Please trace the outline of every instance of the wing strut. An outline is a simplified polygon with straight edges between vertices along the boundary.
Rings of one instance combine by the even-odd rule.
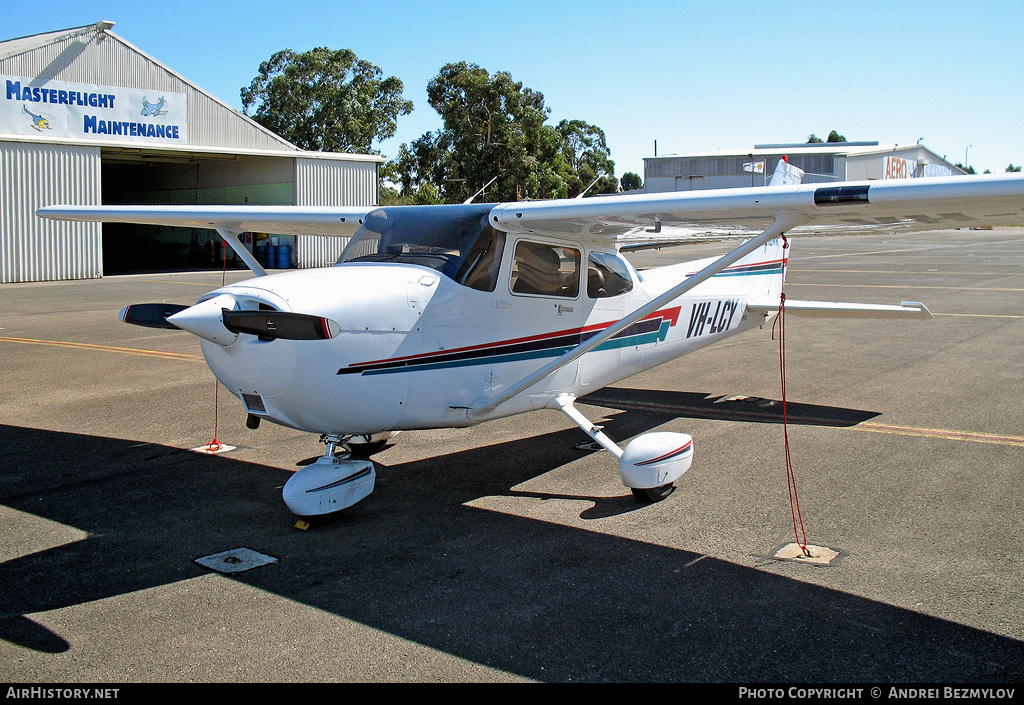
[[[630,326],[723,270],[743,257],[796,226],[806,223],[808,219],[803,215],[787,211],[776,212],[774,223],[758,236],[745,242],[700,271],[688,277],[674,287],[637,309],[627,316],[598,333],[503,391],[492,399],[477,401],[468,412],[469,419],[481,419],[502,404],[602,344]]]
[[[259,263],[253,255],[245,246],[241,241],[239,237],[243,231],[237,231],[221,226],[215,226],[215,228],[222,238],[234,251],[239,258],[258,276],[266,276],[268,273]]]

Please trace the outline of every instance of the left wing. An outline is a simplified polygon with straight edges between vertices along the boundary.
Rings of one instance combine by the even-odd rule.
[[[1001,174],[728,189],[503,204],[493,208],[488,217],[492,227],[514,233],[562,235],[621,244],[628,240],[649,242],[656,233],[659,240],[675,236],[687,238],[710,232],[754,233],[762,231],[783,211],[803,218],[806,223],[793,229],[792,234],[890,230],[895,231],[950,229],[983,225],[1004,225],[1024,222],[1024,175]]]

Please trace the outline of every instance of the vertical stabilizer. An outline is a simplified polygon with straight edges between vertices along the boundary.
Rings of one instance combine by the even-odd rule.
[[[793,185],[801,183],[804,171],[790,164],[787,156],[782,156],[777,165],[768,186],[787,185]]]

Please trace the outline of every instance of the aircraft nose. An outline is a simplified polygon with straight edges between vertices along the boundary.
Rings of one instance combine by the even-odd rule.
[[[166,320],[174,325],[199,337],[225,347],[230,345],[237,340],[238,334],[225,327],[223,317],[223,310],[234,311],[238,309],[238,302],[234,297],[228,294],[222,294],[192,306],[170,316]]]

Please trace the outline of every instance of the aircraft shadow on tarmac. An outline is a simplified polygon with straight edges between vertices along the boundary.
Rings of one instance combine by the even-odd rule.
[[[87,538],[0,563],[0,637],[23,648],[52,653],[72,648],[65,639],[34,621],[30,615],[190,579],[208,573],[193,559],[242,545],[279,558],[277,563],[236,575],[234,580],[475,662],[542,681],[876,681],[880,682],[1019,681],[1024,675],[1024,642],[726,561],[685,551],[466,506],[477,497],[510,494],[509,488],[579,458],[580,431],[574,428],[391,466],[379,455],[376,493],[315,531],[298,532],[279,495],[288,471],[220,456],[202,456],[166,446],[0,425],[0,452],[7,470],[0,479],[0,504],[88,532]],[[616,413],[604,423],[612,436],[621,439],[665,420],[661,412]]]
[[[725,420],[766,423],[783,423],[783,405],[781,400],[742,396],[733,397],[717,396],[708,393],[607,387],[578,399],[580,403],[622,410],[640,411],[677,417]],[[880,415],[876,412],[787,401],[785,418],[789,423],[805,425],[818,425],[844,427],[854,425]]]

